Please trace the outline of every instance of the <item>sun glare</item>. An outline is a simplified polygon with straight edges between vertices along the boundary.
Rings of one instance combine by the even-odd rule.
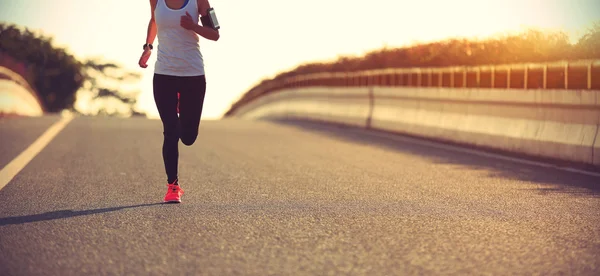
[[[576,41],[593,22],[600,20],[600,0],[489,0],[437,0],[408,1],[404,0],[332,0],[278,1],[274,0],[234,1],[212,0],[222,26],[220,40],[216,42],[201,40],[201,47],[205,62],[208,83],[203,118],[218,118],[229,108],[230,104],[262,79],[272,77],[281,72],[290,70],[303,63],[326,61],[342,56],[355,56],[386,47],[390,48],[453,38],[483,38],[517,32],[530,28],[552,31],[563,31],[570,35],[571,41]],[[65,47],[78,58],[102,57],[142,74],[137,108],[154,118],[157,114],[152,92],[152,78],[156,52],[150,59],[148,68],[141,70],[137,64],[145,38],[150,11],[148,1],[92,0],[10,1],[1,3],[0,19],[36,30],[53,37],[56,44]]]

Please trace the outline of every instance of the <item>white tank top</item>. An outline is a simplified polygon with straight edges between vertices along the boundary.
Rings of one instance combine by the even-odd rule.
[[[157,59],[155,65],[155,73],[159,74],[177,76],[196,76],[205,75],[203,59],[200,49],[198,35],[193,31],[187,30],[180,26],[180,18],[188,12],[193,19],[194,23],[198,24],[199,16],[197,0],[188,0],[186,5],[181,9],[176,10],[169,8],[164,0],[158,0],[154,14],[157,27],[158,47]]]

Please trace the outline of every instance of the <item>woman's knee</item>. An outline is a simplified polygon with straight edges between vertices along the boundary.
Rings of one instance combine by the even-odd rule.
[[[192,133],[183,133],[181,139],[182,143],[187,146],[189,146],[193,145],[196,139],[197,139],[198,133],[196,132]]]

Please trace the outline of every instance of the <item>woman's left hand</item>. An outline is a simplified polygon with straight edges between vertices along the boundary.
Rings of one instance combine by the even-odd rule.
[[[193,20],[191,16],[187,11],[186,14],[186,15],[181,17],[180,23],[181,27],[182,27],[188,30],[193,30],[197,25]]]

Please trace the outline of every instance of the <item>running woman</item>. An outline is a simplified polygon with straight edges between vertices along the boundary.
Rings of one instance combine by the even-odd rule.
[[[208,20],[208,11],[210,7],[208,0],[150,0],[151,16],[148,26],[146,42],[143,46],[143,53],[139,61],[139,66],[147,69],[147,62],[152,53],[154,40],[158,35],[157,59],[155,66],[153,80],[153,90],[155,102],[163,125],[164,138],[162,152],[167,178],[168,190],[163,201],[180,203],[184,192],[178,182],[178,146],[180,138],[183,144],[190,146],[194,143],[197,137],[206,89],[206,83],[203,59],[199,44],[199,36],[216,42],[220,36],[218,30],[211,27]]]

